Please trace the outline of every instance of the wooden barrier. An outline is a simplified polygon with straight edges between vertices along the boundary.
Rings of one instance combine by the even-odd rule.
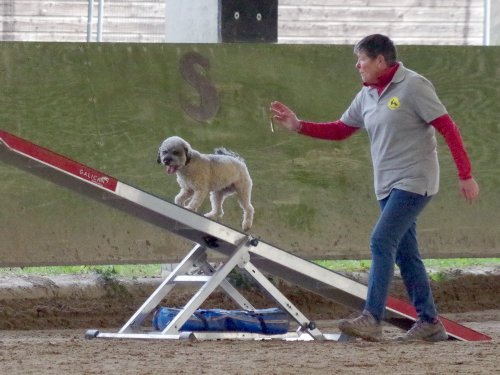
[[[293,107],[301,118],[320,121],[337,120],[360,88],[351,46],[219,45],[185,45],[34,43],[4,43],[0,49],[0,82],[1,128],[170,201],[179,190],[175,178],[166,175],[156,163],[157,147],[166,136],[180,135],[203,153],[222,145],[238,152],[245,158],[254,181],[253,202],[256,210],[253,234],[307,259],[369,259],[369,234],[379,211],[373,192],[371,165],[366,134],[360,132],[347,141],[337,143],[310,139],[278,129],[270,133],[267,109],[271,100],[280,100]],[[399,53],[406,66],[423,74],[432,80],[441,98],[460,128],[473,163],[474,174],[481,186],[481,199],[475,206],[466,205],[458,196],[456,170],[445,144],[439,138],[439,152],[441,164],[441,191],[426,210],[418,224],[423,255],[430,258],[459,257],[492,257],[500,255],[500,217],[498,155],[500,92],[495,81],[500,63],[500,49],[496,47],[432,47],[400,46]],[[183,257],[189,245],[165,232],[4,164],[0,164],[0,266],[18,266],[60,264],[105,264],[173,262]],[[238,228],[241,212],[234,199],[227,199],[223,223]]]

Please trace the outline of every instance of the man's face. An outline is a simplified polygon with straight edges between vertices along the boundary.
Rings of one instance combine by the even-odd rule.
[[[356,64],[356,68],[360,74],[363,82],[369,84],[375,84],[378,78],[383,72],[387,67],[384,57],[381,54],[374,58],[367,56],[365,52],[361,51],[356,54],[358,58]]]

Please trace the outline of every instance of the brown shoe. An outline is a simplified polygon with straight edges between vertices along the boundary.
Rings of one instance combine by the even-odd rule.
[[[382,329],[381,325],[371,314],[371,313],[365,310],[361,314],[356,317],[352,319],[344,319],[339,322],[338,326],[341,332],[349,336],[358,337],[368,341],[382,341]]]
[[[411,329],[403,336],[397,338],[397,340],[404,341],[426,341],[433,342],[444,341],[448,339],[448,336],[444,327],[438,319],[436,323],[429,322],[425,322],[420,320],[415,322]]]

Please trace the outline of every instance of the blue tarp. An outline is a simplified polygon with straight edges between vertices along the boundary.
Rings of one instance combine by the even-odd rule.
[[[267,309],[245,310],[202,309],[198,309],[181,328],[180,331],[215,331],[222,332],[227,331],[246,332],[268,334],[284,334],[288,332],[289,326],[289,318],[287,313],[278,308],[269,308]],[[182,309],[175,308],[161,307],[155,311],[152,324],[154,329],[159,330],[163,330]]]

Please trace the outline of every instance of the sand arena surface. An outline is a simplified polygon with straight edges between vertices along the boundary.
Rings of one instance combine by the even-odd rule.
[[[449,341],[438,343],[416,343],[402,344],[392,340],[403,332],[392,326],[384,326],[385,343],[371,343],[360,341],[345,343],[333,342],[237,341],[159,341],[103,339],[86,340],[84,336],[86,329],[93,328],[106,332],[116,332],[145,300],[162,279],[120,280],[109,283],[94,276],[60,279],[37,277],[0,277],[0,329],[0,374],[101,374],[114,373],[125,374],[260,374],[325,374],[329,373],[360,374],[368,373],[379,374],[487,374],[498,373],[500,366],[500,275],[497,269],[471,273],[451,272],[447,281],[433,283],[433,291],[441,314],[492,337],[492,341],[476,342]],[[280,288],[305,315],[314,320],[323,332],[335,334],[337,320],[349,313],[345,307],[290,286]],[[204,307],[235,308],[224,294],[216,293],[205,302]],[[269,300],[259,291],[250,288],[243,292],[256,307],[269,307]],[[171,293],[163,305],[167,306],[182,305],[191,295],[186,289]],[[392,295],[404,296],[400,281],[396,279]]]

